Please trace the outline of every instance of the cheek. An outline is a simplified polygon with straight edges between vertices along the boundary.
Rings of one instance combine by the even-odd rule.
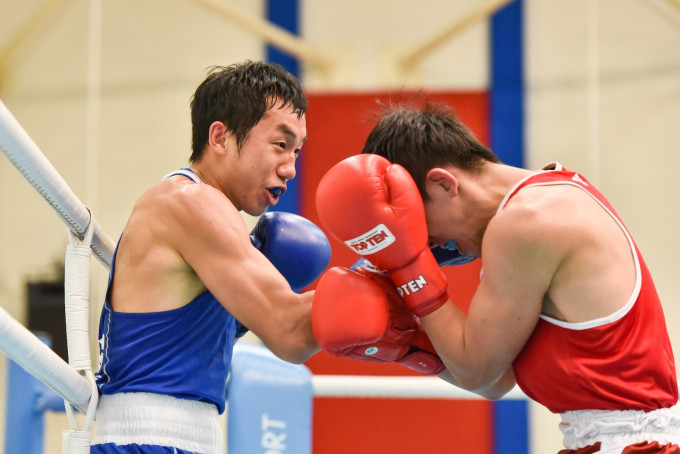
[[[261,155],[257,156],[253,155],[244,161],[241,170],[248,173],[252,177],[266,177],[271,170],[275,166],[268,157]]]

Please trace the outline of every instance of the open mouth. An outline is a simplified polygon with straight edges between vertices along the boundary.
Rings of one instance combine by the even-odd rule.
[[[274,188],[269,188],[267,189],[270,194],[275,201],[278,201],[279,197],[286,191],[283,188],[279,187],[272,187]]]

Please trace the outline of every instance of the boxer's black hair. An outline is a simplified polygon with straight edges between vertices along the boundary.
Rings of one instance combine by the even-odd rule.
[[[207,143],[210,125],[217,120],[223,122],[235,138],[239,151],[247,139],[249,132],[262,118],[270,108],[290,108],[301,118],[307,111],[307,99],[298,80],[281,66],[273,63],[246,61],[225,67],[217,66],[210,68],[208,76],[197,88],[191,100],[192,140],[192,153],[189,162],[195,162],[201,155]]]

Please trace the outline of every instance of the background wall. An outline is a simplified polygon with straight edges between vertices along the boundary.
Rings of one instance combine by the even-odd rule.
[[[119,0],[112,2],[77,0],[0,0],[0,97],[112,238],[119,235],[136,196],[168,172],[186,163],[190,149],[189,99],[208,66],[264,57],[264,40],[197,0]],[[676,256],[680,248],[675,180],[680,132],[680,11],[677,0],[524,0],[526,100],[526,167],[535,168],[554,159],[582,172],[608,196],[640,245],[661,295],[675,351],[680,351],[680,284]],[[301,78],[309,95],[338,94],[352,95],[383,90],[422,89],[429,91],[485,91],[489,86],[488,20],[478,20],[432,52],[412,70],[404,73],[397,63],[414,48],[486,1],[480,0],[347,0],[340,2],[303,0],[300,5],[301,36],[323,63],[302,63]],[[54,278],[63,259],[67,237],[62,222],[5,158],[0,163],[0,305],[20,321],[26,321],[26,282]],[[555,452],[562,446],[556,417],[532,405],[532,448],[535,453]],[[99,314],[107,272],[95,262],[92,296],[94,320]],[[262,1],[219,0],[255,17],[264,17]],[[344,140],[342,120],[332,134],[309,130],[310,141],[335,142]],[[59,452],[59,433],[68,423],[56,415],[49,420],[56,433],[51,452]]]

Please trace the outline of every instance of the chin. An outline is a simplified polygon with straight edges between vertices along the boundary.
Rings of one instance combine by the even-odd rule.
[[[256,208],[243,208],[242,211],[251,216],[257,217],[262,215],[263,214],[267,211],[268,206],[267,206],[263,208],[260,207]]]

